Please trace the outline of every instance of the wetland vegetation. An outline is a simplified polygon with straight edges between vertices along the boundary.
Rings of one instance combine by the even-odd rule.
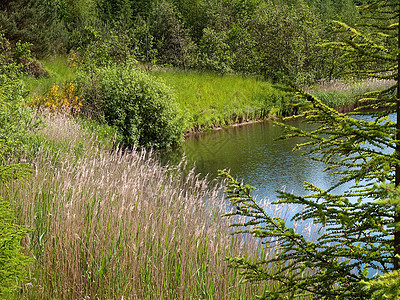
[[[343,298],[359,299],[398,296],[396,281],[386,289],[381,286],[396,277],[399,231],[387,228],[399,218],[395,208],[398,180],[399,150],[394,120],[385,117],[395,109],[393,99],[399,98],[398,56],[395,14],[399,12],[398,2],[359,0],[161,0],[141,1],[85,0],[73,1],[5,0],[0,5],[0,299],[252,299],[259,295],[270,299]],[[312,155],[327,146],[326,164],[333,153],[344,155],[343,165],[349,166],[346,155],[361,155],[342,181],[372,179],[384,185],[359,190],[357,195],[381,200],[374,206],[352,206],[338,194],[334,196],[311,185],[306,186],[315,193],[306,199],[281,191],[281,204],[253,201],[250,187],[242,185],[229,175],[216,184],[187,167],[185,158],[172,165],[161,164],[151,150],[169,151],[184,142],[185,135],[232,125],[297,115],[322,126],[308,134],[287,125],[277,131],[292,130],[297,135],[317,140]],[[376,17],[387,5],[391,8],[383,13],[392,17],[378,20],[385,33],[376,35],[376,26],[367,27],[365,36],[350,27],[363,22],[369,11]],[[361,113],[374,111],[375,122],[356,123],[348,112],[360,107]],[[369,153],[362,145],[368,142],[394,148],[393,154]],[[305,209],[289,222],[297,232],[283,224],[293,213],[288,211],[291,203],[306,205]],[[336,260],[330,256],[329,240],[342,244],[341,258]],[[356,230],[363,230],[379,239],[357,239]],[[373,278],[363,271],[373,267],[385,276]],[[339,233],[331,237],[329,224],[339,226]],[[349,249],[362,257],[354,265]],[[326,136],[337,131],[344,134],[325,141]],[[246,235],[231,234],[240,226]],[[367,10],[360,12],[355,5],[368,5]],[[323,204],[312,202],[311,197],[324,200]],[[358,213],[364,209],[374,220]],[[372,51],[371,60],[361,56]],[[303,222],[311,218],[320,225]],[[344,22],[332,24],[332,18]]]

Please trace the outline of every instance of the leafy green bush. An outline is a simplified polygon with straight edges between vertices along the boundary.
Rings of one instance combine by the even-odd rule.
[[[182,137],[183,127],[183,123],[172,95],[168,87],[163,83],[158,81],[153,77],[131,67],[108,66],[95,70],[91,79],[85,78],[80,84],[83,90],[83,111],[98,119],[103,120],[112,126],[114,126],[122,137],[122,144],[129,147],[134,145],[143,146],[166,147],[179,142]]]
[[[19,154],[23,149],[24,145],[24,141],[27,141],[29,130],[33,130],[39,125],[40,121],[38,118],[34,117],[29,109],[23,105],[26,94],[22,85],[19,81],[14,78],[10,78],[9,74],[1,74],[0,70],[0,150],[0,165],[12,156]],[[6,145],[6,147],[1,145]]]
[[[23,73],[36,78],[41,77],[47,77],[48,73],[44,69],[40,62],[32,57],[30,47],[31,49],[32,44],[27,42],[21,44],[21,41],[17,41],[14,47],[11,47],[10,41],[5,37],[4,33],[0,29],[0,74],[5,74],[9,77],[14,77],[19,74]]]

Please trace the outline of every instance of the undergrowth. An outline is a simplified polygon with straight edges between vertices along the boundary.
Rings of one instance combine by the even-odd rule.
[[[257,284],[240,284],[243,278],[234,270],[229,268],[224,260],[226,256],[244,255],[259,258],[269,254],[250,240],[245,242],[230,237],[229,224],[220,217],[227,209],[219,188],[211,188],[193,172],[183,177],[180,167],[163,167],[145,151],[133,152],[111,151],[101,145],[86,127],[63,115],[49,115],[44,117],[47,124],[31,143],[31,154],[25,159],[33,165],[34,173],[24,182],[13,182],[7,187],[0,187],[0,195],[13,206],[18,222],[24,224],[30,229],[29,238],[24,245],[26,253],[34,258],[34,262],[30,267],[29,280],[14,298],[35,299],[198,299],[249,299],[256,293],[262,293],[264,287]]]

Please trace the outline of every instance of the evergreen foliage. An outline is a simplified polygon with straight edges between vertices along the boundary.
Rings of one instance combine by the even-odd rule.
[[[12,294],[26,278],[27,273],[26,270],[26,266],[29,262],[29,259],[22,253],[22,249],[20,242],[26,237],[27,229],[16,224],[15,221],[14,212],[9,208],[9,204],[0,198],[0,297],[5,299],[11,296]],[[0,171],[0,176],[2,172]]]
[[[37,57],[43,57],[53,51],[61,51],[59,47],[64,45],[65,39],[64,31],[57,21],[57,1],[27,0],[8,0],[0,2],[0,28],[5,31],[6,36],[14,46],[18,41],[31,43],[33,51]]]
[[[22,142],[26,136],[27,126],[32,119],[28,111],[21,106],[22,96],[22,88],[16,79],[16,69],[12,67],[8,68],[0,64],[0,168],[0,184],[3,185],[12,180],[24,177],[30,172],[28,166],[21,164],[11,164],[9,161],[12,156],[18,153],[22,146]],[[29,262],[29,258],[22,253],[21,241],[26,237],[27,231],[25,227],[21,226],[16,223],[14,213],[10,208],[10,204],[6,202],[0,197],[0,298],[4,299],[8,299],[12,294],[21,284],[26,279],[27,271],[26,267]]]
[[[241,269],[249,281],[277,281],[281,287],[278,291],[267,291],[262,297],[270,299],[309,297],[327,299],[365,299],[397,291],[397,281],[391,281],[399,268],[400,236],[399,226],[400,214],[398,207],[400,187],[400,53],[399,34],[400,3],[396,0],[381,0],[364,7],[364,28],[368,29],[365,34],[343,23],[336,23],[343,40],[326,45],[343,50],[346,61],[356,68],[352,75],[393,81],[391,88],[366,94],[363,100],[365,105],[358,111],[349,113],[340,113],[323,104],[319,99],[301,89],[292,82],[288,82],[288,90],[304,100],[302,117],[309,123],[315,124],[316,129],[308,133],[297,128],[281,124],[288,132],[285,137],[303,137],[306,141],[296,147],[303,149],[315,159],[327,164],[327,171],[340,176],[338,182],[326,191],[306,181],[305,188],[310,195],[302,197],[280,191],[277,204],[299,205],[304,208],[293,216],[292,221],[312,221],[319,231],[315,241],[305,238],[302,233],[288,227],[282,219],[268,215],[251,197],[251,187],[240,184],[226,173],[230,181],[228,195],[235,209],[226,216],[243,218],[235,219],[234,226],[239,227],[238,233],[247,233],[259,237],[265,244],[265,248],[278,247],[273,256],[261,261],[253,262],[241,257],[229,258],[231,265]],[[343,195],[334,194],[334,188],[347,183],[352,185]],[[379,291],[382,280],[393,285],[384,291]],[[367,70],[357,68],[360,63],[374,67]],[[368,115],[368,120],[358,119],[357,115]],[[390,273],[376,280],[376,274]],[[272,263],[279,266],[272,269],[267,267]]]
[[[376,300],[380,300],[387,299],[396,300],[400,299],[400,275],[399,270],[395,270],[391,272],[384,274],[380,276],[376,280],[372,280],[368,282],[364,282],[367,289],[373,292],[371,299]]]

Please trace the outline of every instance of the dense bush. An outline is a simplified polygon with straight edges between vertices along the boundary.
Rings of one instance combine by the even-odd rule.
[[[108,66],[96,70],[90,80],[86,79],[80,82],[83,92],[83,111],[91,116],[106,122],[111,126],[115,126],[118,132],[122,137],[122,142],[124,146],[144,146],[165,147],[177,143],[181,140],[184,125],[178,111],[171,93],[167,86],[146,74],[131,67]]]
[[[35,117],[33,116],[31,112],[24,104],[26,93],[22,84],[15,78],[17,75],[11,73],[10,69],[6,69],[4,72],[0,69],[0,156],[4,161],[14,155],[20,154],[23,149],[24,143],[27,140],[29,131],[37,127],[40,121]],[[1,160],[0,165],[4,162]],[[2,146],[1,145],[6,145],[6,147]]]
[[[24,73],[25,74],[36,78],[45,76],[48,76],[47,72],[43,69],[43,67],[40,62],[33,58],[31,52],[32,43],[17,41],[13,48],[10,42],[6,37],[4,33],[0,29],[0,73],[4,75],[5,73],[9,77],[15,77],[16,74]]]
[[[32,107],[36,107],[38,109],[42,108],[46,108],[53,112],[61,112],[67,115],[74,115],[80,112],[82,105],[78,96],[77,95],[78,92],[74,83],[69,82],[65,82],[61,85],[54,84],[51,89],[47,92],[45,96],[34,96],[27,104]]]

